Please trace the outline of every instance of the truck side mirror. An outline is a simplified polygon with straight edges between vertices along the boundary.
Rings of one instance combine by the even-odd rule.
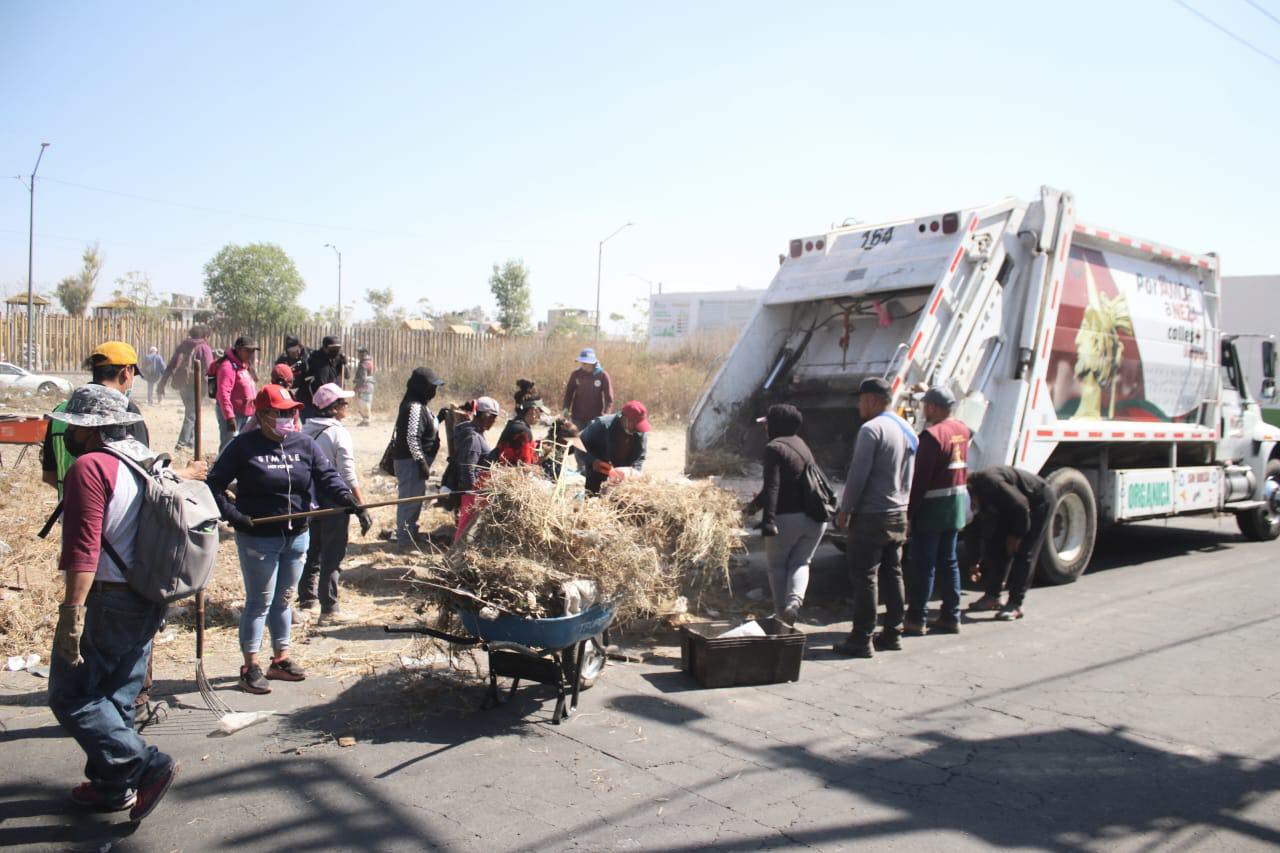
[[[1276,377],[1277,355],[1275,341],[1265,339],[1262,343],[1262,363],[1263,379],[1261,395],[1267,402],[1276,399]]]

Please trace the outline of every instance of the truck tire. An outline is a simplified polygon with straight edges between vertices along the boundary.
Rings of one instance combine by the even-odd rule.
[[[1254,541],[1270,541],[1280,537],[1280,460],[1274,459],[1267,462],[1265,481],[1263,485],[1263,498],[1266,502],[1265,506],[1237,514],[1237,523],[1243,535],[1248,539]]]
[[[1055,489],[1056,501],[1048,533],[1038,561],[1038,576],[1050,584],[1057,585],[1075,582],[1085,570],[1090,562],[1097,534],[1097,506],[1090,483],[1080,471],[1072,468],[1060,468],[1049,474],[1046,479]]]

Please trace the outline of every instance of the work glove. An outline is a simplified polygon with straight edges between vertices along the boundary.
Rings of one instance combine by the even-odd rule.
[[[768,537],[777,536],[779,531],[776,523],[770,522],[761,522],[757,527],[763,537]]]
[[[228,509],[226,515],[226,519],[233,529],[243,532],[251,530],[253,527],[252,519],[248,516],[240,512],[233,507]]]
[[[224,421],[226,428],[230,433],[235,434],[238,428],[236,421],[233,417],[232,419],[227,419]]]
[[[607,476],[612,469],[612,465],[606,461],[602,460],[597,460],[592,463],[592,469],[596,472]]]
[[[363,536],[367,535],[373,526],[373,520],[368,510],[360,510],[357,514],[357,518],[359,522],[361,534]]]
[[[76,667],[84,662],[80,652],[80,644],[84,629],[86,610],[84,605],[62,604],[59,608],[59,615],[54,637],[54,650],[58,657],[71,666]]]

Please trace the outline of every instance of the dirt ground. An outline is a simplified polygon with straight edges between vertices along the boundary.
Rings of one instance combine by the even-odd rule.
[[[343,609],[360,617],[357,624],[321,629],[295,619],[293,655],[313,674],[342,678],[367,675],[380,669],[430,654],[419,640],[391,638],[380,629],[385,624],[405,624],[423,620],[421,601],[412,595],[414,571],[440,559],[427,543],[419,553],[397,551],[387,541],[394,526],[394,507],[374,509],[375,528],[362,539],[354,523],[342,580]],[[61,592],[56,570],[56,541],[39,543],[26,528],[36,526],[54,505],[53,491],[38,483],[38,455],[29,454],[20,471],[7,471],[7,487],[0,490],[0,508],[25,499],[32,490],[46,499],[24,516],[21,529],[5,530],[5,538],[19,546],[8,562],[14,563],[15,578],[27,591],[10,593],[44,601]],[[208,672],[232,677],[238,664],[237,625],[244,598],[235,547],[227,530],[208,595],[206,654]],[[395,481],[375,469],[394,425],[386,415],[362,428],[354,416],[348,421],[355,444],[366,501],[395,498]],[[168,624],[156,640],[157,677],[188,677],[194,653],[194,621],[189,600],[172,607]],[[684,430],[666,425],[651,432],[647,472],[660,476],[680,476],[684,463]],[[139,400],[155,450],[172,453],[182,418],[181,402],[173,400],[151,405]],[[211,459],[218,442],[212,406],[206,402],[203,442],[206,458]],[[47,650],[30,638],[17,649],[11,636],[5,644],[8,655],[36,652],[47,658]],[[424,512],[423,530],[451,522],[451,516],[435,508]],[[437,480],[444,466],[443,453],[432,473]],[[33,627],[33,637],[45,633]],[[500,424],[490,434],[495,440]]]

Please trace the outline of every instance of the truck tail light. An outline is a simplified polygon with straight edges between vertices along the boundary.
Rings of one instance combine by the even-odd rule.
[[[954,212],[943,215],[942,222],[942,232],[948,235],[953,234],[959,230],[959,213]]]
[[[803,241],[799,239],[793,239],[790,243],[790,257],[794,259],[801,257],[803,250]]]

